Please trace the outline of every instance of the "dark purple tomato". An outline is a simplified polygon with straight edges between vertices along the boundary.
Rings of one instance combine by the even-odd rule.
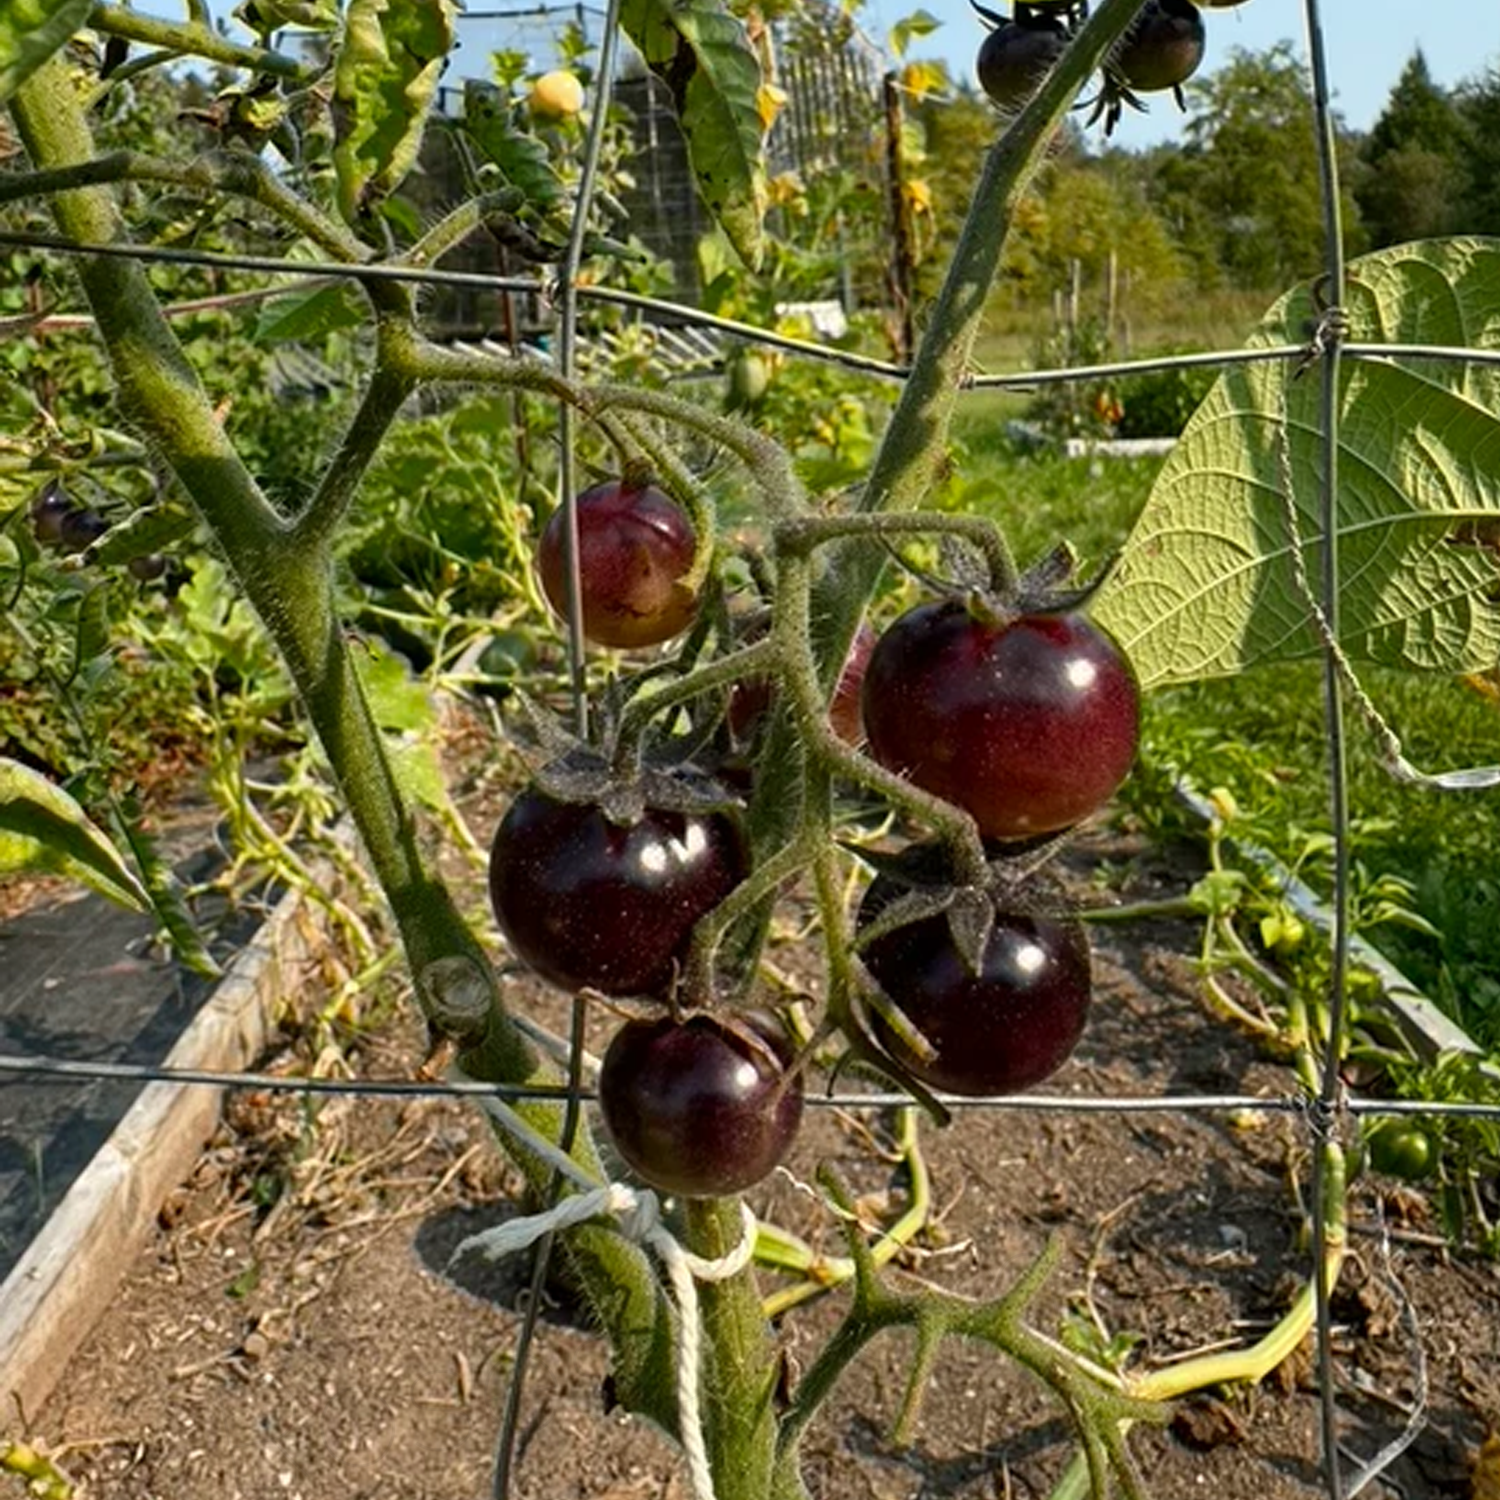
[[[727,814],[687,814],[651,808],[633,825],[615,824],[594,804],[563,802],[532,786],[515,798],[495,834],[489,868],[490,892],[499,927],[519,957],[545,979],[571,992],[586,987],[617,996],[665,994],[697,921],[721,901],[748,872],[748,851],[737,821]]]
[[[847,744],[858,746],[864,742],[862,710],[863,683],[878,636],[871,626],[862,622],[851,644],[829,704],[829,722],[836,735]]]
[[[971,971],[953,941],[945,914],[928,917],[884,933],[863,949],[862,958],[871,975],[934,1049],[932,1058],[918,1057],[873,1009],[870,1022],[881,1045],[919,1080],[937,1090],[978,1097],[1019,1092],[1047,1079],[1068,1059],[1084,1030],[1091,997],[1090,949],[1081,922],[997,911],[978,974]],[[860,908],[859,925],[866,926],[903,889],[885,876],[873,882]]]
[[[1015,841],[1072,827],[1104,805],[1126,776],[1137,753],[1140,693],[1130,664],[1109,637],[1079,614],[1036,614],[998,623],[982,618],[956,599],[920,605],[898,619],[875,645],[863,688],[863,716],[869,751],[880,763],[972,814],[985,838]]]
[[[59,484],[52,483],[46,486],[33,500],[29,512],[36,541],[40,544],[50,546],[57,545],[62,541],[64,519],[76,509]]]
[[[693,567],[697,536],[686,513],[662,491],[651,485],[631,487],[619,480],[592,487],[576,498],[583,630],[587,640],[606,647],[629,649],[653,646],[679,635],[691,625],[699,608],[699,594],[684,580]],[[539,546],[538,563],[544,593],[559,618],[566,618],[565,513],[560,506],[545,526]]]
[[[1194,74],[1204,58],[1207,32],[1198,9],[1190,0],[1149,0],[1110,54],[1107,66],[1135,92],[1152,92],[1175,88]]]
[[[983,40],[976,62],[976,72],[982,90],[996,104],[1007,110],[1018,110],[1030,100],[1066,48],[1070,36],[1061,23],[1042,15],[1024,22],[1003,19]]]
[[[683,1019],[633,1020],[620,1027],[604,1056],[599,1077],[599,1101],[604,1123],[620,1156],[643,1181],[660,1191],[690,1197],[722,1196],[742,1191],[764,1178],[783,1158],[796,1135],[804,1101],[799,1075],[788,1075],[789,1051],[768,1025],[741,1014],[734,1025],[705,1013]]]

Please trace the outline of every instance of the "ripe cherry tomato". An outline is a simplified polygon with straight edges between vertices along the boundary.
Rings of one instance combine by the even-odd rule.
[[[934,1049],[932,1058],[920,1058],[873,1009],[870,1018],[879,1043],[919,1080],[938,1090],[978,1097],[1018,1092],[1045,1080],[1067,1060],[1084,1031],[1091,999],[1091,951],[1081,922],[997,911],[978,974],[971,971],[953,940],[946,915],[926,917],[874,938],[861,952],[868,972]],[[867,927],[905,888],[884,874],[870,886],[860,907],[859,927]]]
[[[1137,752],[1140,694],[1130,665],[1110,638],[1079,614],[1037,614],[996,622],[982,617],[957,599],[920,605],[900,618],[883,634],[872,655],[863,689],[863,715],[870,753],[882,764],[971,813],[985,838],[1016,840],[1069,828],[1099,809],[1123,781]]]
[[[613,824],[596,804],[561,802],[534,786],[516,797],[495,834],[489,869],[490,894],[499,926],[519,957],[544,978],[568,991],[589,987],[614,996],[665,994],[694,927],[748,872],[748,851],[737,821],[726,813],[688,814],[651,808],[633,825]]]
[[[660,644],[687,630],[697,614],[700,594],[685,581],[693,566],[697,536],[685,512],[659,488],[612,481],[595,486],[576,497],[583,631],[589,642],[627,650]],[[566,618],[565,514],[560,506],[547,523],[539,545],[538,564],[544,593],[559,618]]]
[[[599,1077],[599,1102],[604,1123],[620,1156],[645,1182],[661,1191],[692,1197],[721,1196],[741,1191],[764,1178],[783,1158],[796,1135],[804,1100],[799,1076],[786,1073],[791,1054],[778,1034],[758,1018],[742,1016],[729,1020],[701,1013],[683,1019],[632,1020],[619,1029],[604,1056]]]
[[[990,99],[1004,110],[1018,110],[1030,100],[1068,46],[1069,34],[1064,25],[1048,16],[1036,15],[1024,20],[1002,20],[983,40],[976,61],[976,72],[981,88]]]

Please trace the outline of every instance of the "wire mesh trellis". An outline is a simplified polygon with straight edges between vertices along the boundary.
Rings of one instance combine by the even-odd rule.
[[[1486,1106],[1367,1099],[1349,1096],[1338,1073],[1341,1039],[1348,1022],[1346,999],[1349,940],[1348,788],[1344,759],[1343,690],[1335,661],[1327,662],[1324,701],[1329,749],[1330,821],[1337,839],[1332,905],[1334,961],[1327,1060],[1315,1097],[1210,1096],[1006,1099],[953,1101],[966,1108],[1146,1111],[1273,1110],[1299,1114],[1314,1139],[1336,1135],[1339,1115],[1369,1113],[1498,1118],[1500,1110]],[[1328,304],[1313,344],[1323,385],[1323,535],[1336,537],[1339,439],[1338,371],[1341,358],[1420,357],[1500,362],[1500,352],[1462,348],[1351,343],[1342,338],[1338,316],[1345,276],[1333,131],[1318,0],[1303,0],[1313,78],[1328,255],[1324,281]],[[359,1095],[394,1093],[567,1100],[572,1116],[591,1097],[582,1084],[582,1050],[575,1035],[569,1049],[574,1071],[568,1085],[554,1089],[506,1089],[492,1084],[407,1084],[300,1079],[254,1074],[233,1075],[72,1063],[65,1060],[0,1056],[0,1072],[146,1079],[204,1086],[239,1086]],[[116,254],[147,260],[183,260],[302,276],[397,277],[434,286],[539,293],[545,288],[536,278],[510,278],[477,270],[459,273],[167,252],[152,247],[80,245],[56,237],[6,232],[0,242],[74,254]],[[1315,1276],[1324,1434],[1322,1460],[1327,1491],[1333,1500],[1343,1500],[1371,1482],[1396,1453],[1387,1449],[1346,1487],[1342,1473],[1328,1291]],[[1309,348],[1300,344],[1265,351],[1219,351],[1103,366],[1095,370],[1030,371],[1018,376],[970,378],[968,385],[1027,385],[1097,373],[1117,374],[1195,364],[1229,365],[1246,360],[1302,360]],[[755,326],[706,317],[687,305],[637,297],[638,304],[691,323],[732,327],[737,335],[854,365],[847,355],[795,340],[769,338]],[[579,297],[620,295],[574,284],[580,242],[576,232],[561,284],[562,367],[568,372]],[[1341,587],[1336,546],[1324,546],[1318,598],[1336,634]],[[810,1101],[846,1108],[884,1108],[908,1101],[901,1095],[856,1092]],[[581,657],[574,582],[573,643],[575,669]],[[1318,1203],[1323,1159],[1314,1153],[1313,1200]],[[1321,1262],[1323,1224],[1314,1212],[1315,1261]],[[883,362],[861,361],[896,379],[905,372]],[[797,127],[815,132],[816,122]]]

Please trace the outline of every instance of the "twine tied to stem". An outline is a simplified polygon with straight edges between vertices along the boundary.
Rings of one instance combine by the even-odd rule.
[[[523,1251],[547,1234],[607,1215],[618,1219],[620,1233],[654,1251],[665,1269],[678,1317],[677,1384],[679,1434],[696,1500],[716,1500],[703,1429],[699,1392],[703,1337],[696,1283],[726,1280],[742,1271],[751,1260],[756,1242],[756,1216],[741,1202],[742,1232],[737,1246],[721,1258],[709,1259],[690,1252],[662,1221],[660,1200],[654,1191],[617,1182],[598,1184],[498,1098],[485,1098],[482,1106],[502,1129],[554,1167],[579,1189],[543,1212],[508,1221],[464,1238],[451,1255],[449,1265],[473,1250],[493,1261]]]

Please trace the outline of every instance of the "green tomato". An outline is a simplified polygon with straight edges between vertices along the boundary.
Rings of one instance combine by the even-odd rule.
[[[1429,1176],[1436,1165],[1437,1153],[1431,1138],[1420,1126],[1401,1120],[1386,1120],[1368,1136],[1370,1164],[1376,1171],[1408,1181],[1417,1181]]]
[[[763,400],[770,385],[771,369],[763,357],[752,351],[739,351],[727,363],[728,384],[725,403],[727,409],[731,411],[753,410]]]

